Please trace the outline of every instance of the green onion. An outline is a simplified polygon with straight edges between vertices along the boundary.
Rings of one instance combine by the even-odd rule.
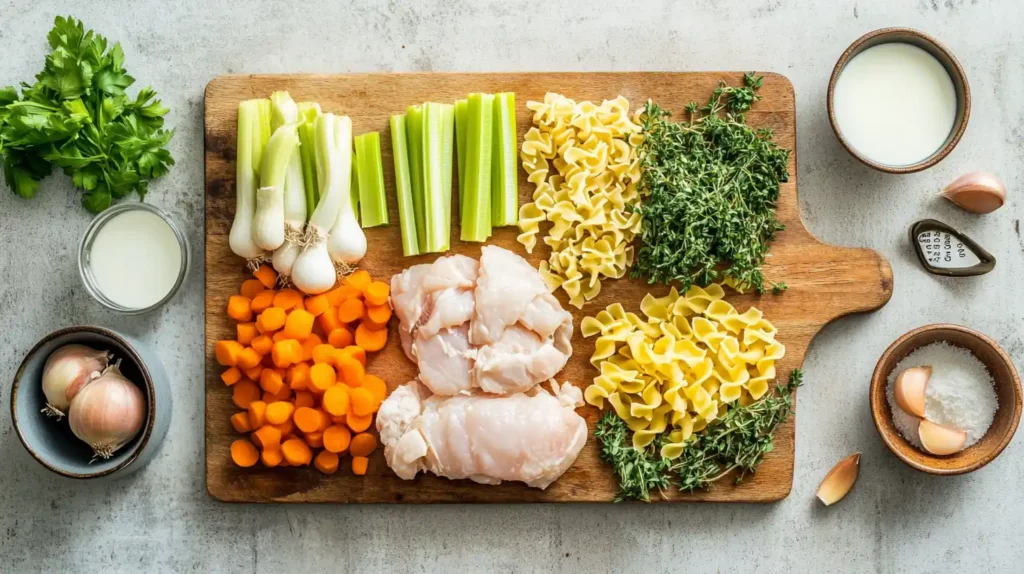
[[[320,113],[319,105],[311,102],[300,102],[298,106],[300,119],[303,123],[299,127],[300,151],[307,209],[307,214],[311,214],[317,205],[319,197],[318,176],[316,165],[315,148],[315,119]]]
[[[408,148],[411,188],[419,250],[424,253],[426,246],[426,229],[424,204],[424,108],[420,105],[414,105],[407,108],[406,121],[406,131]]]
[[[516,225],[518,221],[518,211],[517,132],[514,93],[508,92],[494,95],[494,123],[493,127],[494,141],[492,153],[491,214],[492,227],[499,227]]]
[[[491,235],[491,159],[493,140],[493,95],[477,93],[468,96],[465,174],[465,185],[460,187],[462,195],[462,209],[460,213],[461,231],[461,240],[466,241],[483,242]]]
[[[384,183],[380,141],[380,133],[373,131],[356,136],[354,142],[356,171],[357,175],[360,219],[363,228],[389,224],[387,204]]]
[[[350,193],[351,208],[354,214],[358,213],[360,202],[359,190],[357,153],[353,144],[351,164]]]
[[[424,252],[445,252],[449,247],[450,214],[451,150],[445,150],[445,143],[452,144],[453,129],[447,129],[446,120],[454,120],[454,111],[452,107],[447,113],[442,104],[430,102],[424,105],[423,154],[424,177],[423,182],[425,241],[421,247]],[[448,174],[443,170],[447,159]],[[448,140],[445,137],[446,132],[452,136]],[[446,181],[449,187],[446,194],[445,190]],[[444,205],[447,198],[448,206]]]
[[[269,98],[263,98],[257,100],[258,117],[257,122],[253,124],[253,136],[255,145],[253,149],[253,159],[255,171],[257,176],[261,175],[262,163],[262,154],[273,132],[271,124],[272,110],[272,106]],[[257,187],[261,186],[257,183]]]
[[[468,99],[462,99],[455,102],[455,128],[458,168],[459,202],[459,210],[460,218],[463,208],[463,190],[465,186],[465,172],[467,135],[468,131],[467,121],[468,119]]]
[[[401,230],[402,246],[404,256],[418,255],[420,252],[417,233],[415,212],[413,200],[406,132],[406,115],[393,115],[390,120],[392,147],[395,169],[395,181]]]

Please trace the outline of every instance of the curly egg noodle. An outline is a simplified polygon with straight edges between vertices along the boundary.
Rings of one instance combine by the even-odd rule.
[[[627,208],[639,202],[640,169],[635,147],[642,141],[641,126],[630,118],[628,102],[623,96],[597,104],[587,101],[578,103],[559,94],[547,93],[543,102],[529,101],[526,106],[534,112],[534,126],[529,130],[522,145],[521,158],[529,180],[537,186],[531,202],[522,206],[519,213],[520,241],[532,254],[542,221],[551,221],[552,226],[543,240],[551,249],[550,259],[540,264],[540,273],[551,290],[564,289],[574,307],[580,308],[600,292],[602,277],[620,278],[633,263],[634,249],[630,244],[640,229],[640,215]]]
[[[776,328],[762,317],[761,311],[752,307],[742,314],[723,299],[724,291],[718,283],[703,289],[694,285],[683,297],[674,288],[664,297],[645,296],[640,305],[646,321],[615,303],[595,316],[582,319],[581,330],[584,337],[597,337],[591,363],[601,371],[584,393],[585,401],[602,409],[606,400],[633,432],[633,446],[645,448],[659,435],[667,432],[667,440],[662,446],[661,455],[674,459],[681,455],[690,436],[725,414],[730,403],[750,404],[766,394],[775,375],[775,363],[785,355],[785,346],[775,340]]]

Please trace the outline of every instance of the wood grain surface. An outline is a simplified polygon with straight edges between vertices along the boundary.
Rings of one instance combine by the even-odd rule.
[[[227,300],[246,278],[243,262],[229,251],[227,236],[233,216],[237,106],[240,100],[268,96],[273,90],[288,90],[296,101],[317,101],[325,111],[351,116],[354,133],[381,131],[391,226],[367,230],[369,250],[361,265],[377,278],[385,279],[409,266],[432,261],[437,255],[402,258],[388,119],[411,105],[425,101],[451,102],[471,92],[516,92],[519,141],[532,123],[525,102],[542,99],[546,92],[558,92],[577,100],[600,100],[625,95],[635,107],[650,97],[678,115],[689,101],[705,101],[720,79],[737,85],[743,74],[731,72],[671,73],[429,73],[342,75],[227,76],[215,79],[207,86],[205,104],[206,219],[206,469],[208,493],[216,499],[239,502],[608,502],[616,495],[616,482],[609,467],[599,461],[597,444],[592,436],[573,466],[544,492],[515,482],[491,486],[421,475],[411,482],[399,479],[390,471],[379,448],[371,458],[368,476],[357,477],[346,467],[329,477],[311,468],[238,468],[230,461],[229,444],[238,437],[228,419],[236,410],[212,352],[216,340],[234,337],[234,326],[225,313]],[[845,314],[875,310],[888,302],[893,288],[890,265],[875,251],[835,247],[820,243],[805,229],[799,214],[796,177],[795,100],[792,85],[783,75],[766,74],[761,100],[747,116],[752,126],[773,128],[779,145],[790,149],[789,182],[782,185],[778,216],[788,229],[779,234],[764,272],[772,281],[785,281],[790,289],[781,296],[728,293],[727,299],[741,311],[755,304],[779,329],[778,338],[788,350],[778,369],[780,378],[801,365],[812,338],[828,322]],[[774,451],[768,455],[756,475],[738,485],[724,484],[710,491],[687,495],[669,491],[666,501],[770,502],[785,498],[793,486],[795,416],[777,431]],[[583,339],[577,331],[581,319],[617,301],[637,313],[643,294],[664,295],[669,288],[626,279],[605,281],[600,295],[580,311],[567,305],[563,292],[558,297],[575,318],[574,354],[558,378],[585,387],[597,373],[587,360],[593,350],[593,339]],[[369,359],[368,371],[383,377],[392,390],[416,376],[415,366],[402,354],[394,320],[387,348]],[[549,254],[542,242],[531,256],[515,240],[516,228],[498,229],[490,241],[521,254],[535,266]],[[479,258],[479,245],[452,240],[452,251]],[[529,201],[534,189],[520,169],[520,203]],[[588,405],[579,410],[592,429],[600,413]],[[829,382],[807,379],[808,387]],[[459,237],[457,222],[453,222],[452,238]]]

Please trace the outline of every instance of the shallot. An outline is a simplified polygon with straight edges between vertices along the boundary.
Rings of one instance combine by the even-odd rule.
[[[109,363],[109,353],[82,345],[70,344],[59,348],[49,356],[44,366],[42,380],[42,388],[47,402],[42,412],[60,419],[67,413],[73,398],[80,392],[84,385],[100,375]]]
[[[146,405],[142,390],[124,377],[117,363],[110,366],[98,377],[83,387],[72,402],[68,416],[71,429],[75,436],[89,445],[93,450],[96,457],[107,459],[136,436],[142,427],[146,417]]]

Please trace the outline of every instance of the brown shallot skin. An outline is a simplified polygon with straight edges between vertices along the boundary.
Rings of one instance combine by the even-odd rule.
[[[995,211],[1005,203],[1006,197],[1005,186],[999,178],[991,173],[976,171],[964,175],[956,179],[943,190],[942,196],[966,211],[977,214],[986,214]]]

